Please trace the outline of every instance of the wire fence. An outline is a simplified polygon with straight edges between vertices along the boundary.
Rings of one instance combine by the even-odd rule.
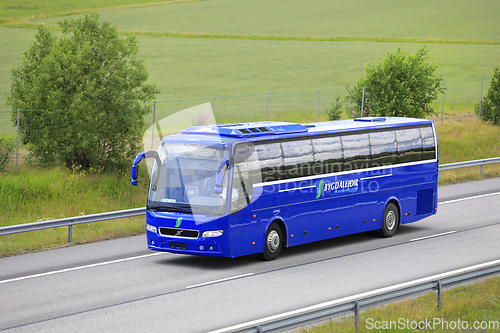
[[[200,104],[210,103],[216,123],[236,123],[271,120],[303,123],[329,120],[328,113],[336,99],[342,101],[351,89],[296,92],[269,92],[229,96],[211,96],[198,98],[149,102],[154,111],[146,116],[144,120],[147,128],[178,112]],[[26,123],[21,120],[18,127],[17,115],[26,112],[35,112],[40,110],[18,110],[14,111],[0,111],[0,168],[2,168],[2,161],[5,155],[11,155],[7,163],[16,163],[16,171],[18,164],[22,164],[26,161],[28,154],[28,147],[24,145],[19,136],[32,140],[46,140],[46,132],[55,135],[61,134],[66,125],[64,116],[47,121],[43,116]],[[435,120],[442,122],[447,119],[453,119],[458,111],[473,109],[475,104],[479,103],[486,94],[490,79],[481,78],[468,80],[448,80],[443,82],[444,93],[434,102],[433,107],[439,115]],[[363,113],[360,107],[359,116]]]

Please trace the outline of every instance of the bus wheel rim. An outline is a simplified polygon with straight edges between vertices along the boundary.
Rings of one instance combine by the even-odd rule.
[[[392,210],[388,212],[385,221],[386,227],[388,230],[392,230],[395,226],[396,222],[396,217],[394,211],[392,211]]]
[[[276,230],[272,230],[269,234],[267,238],[267,244],[268,250],[272,253],[276,252],[278,249],[280,245],[280,238],[278,233]]]

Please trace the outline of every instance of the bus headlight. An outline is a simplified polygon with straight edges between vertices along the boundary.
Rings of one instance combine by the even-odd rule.
[[[157,233],[157,228],[154,226],[147,224],[146,225],[146,229],[151,232],[156,233]]]
[[[223,230],[219,230],[215,231],[207,231],[203,232],[202,237],[217,237],[222,235],[223,234]]]

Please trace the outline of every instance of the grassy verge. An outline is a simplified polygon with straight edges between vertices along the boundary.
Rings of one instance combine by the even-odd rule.
[[[392,303],[363,311],[360,315],[360,327],[359,332],[452,332],[500,332],[500,277],[493,277],[473,284],[460,286],[444,291],[442,312],[437,309],[437,297],[435,292],[430,293],[414,298]],[[318,333],[343,332],[347,333],[355,331],[353,315],[335,319],[328,323],[310,328],[300,329],[301,333],[311,332]],[[475,322],[484,327],[474,328]],[[432,326],[424,326],[427,321],[432,323]],[[417,327],[420,323],[421,329]]]
[[[0,200],[2,207],[0,215],[0,226],[4,226],[112,211],[140,207],[145,205],[147,193],[147,172],[144,167],[140,169],[139,183],[137,187],[130,186],[130,173],[114,174],[105,173],[97,170],[82,171],[76,168],[69,170],[63,167],[56,167],[44,169],[37,169],[22,165],[17,176],[13,170],[14,166],[10,165],[8,170],[2,173],[0,180]],[[64,246],[68,245],[67,228],[59,228],[4,236],[0,236],[0,256],[7,256],[31,251]],[[79,225],[73,227],[73,242],[77,244],[134,235],[144,232],[144,217],[131,218]]]

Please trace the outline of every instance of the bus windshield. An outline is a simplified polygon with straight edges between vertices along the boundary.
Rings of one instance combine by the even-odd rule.
[[[161,163],[159,167],[156,161],[153,166],[148,201],[148,210],[161,210],[183,212],[213,216],[221,215],[225,213],[229,172],[227,166],[223,167],[224,179],[222,193],[215,193],[215,183],[217,167],[222,160],[228,156],[228,151],[222,148],[196,144],[161,142],[158,151]]]

